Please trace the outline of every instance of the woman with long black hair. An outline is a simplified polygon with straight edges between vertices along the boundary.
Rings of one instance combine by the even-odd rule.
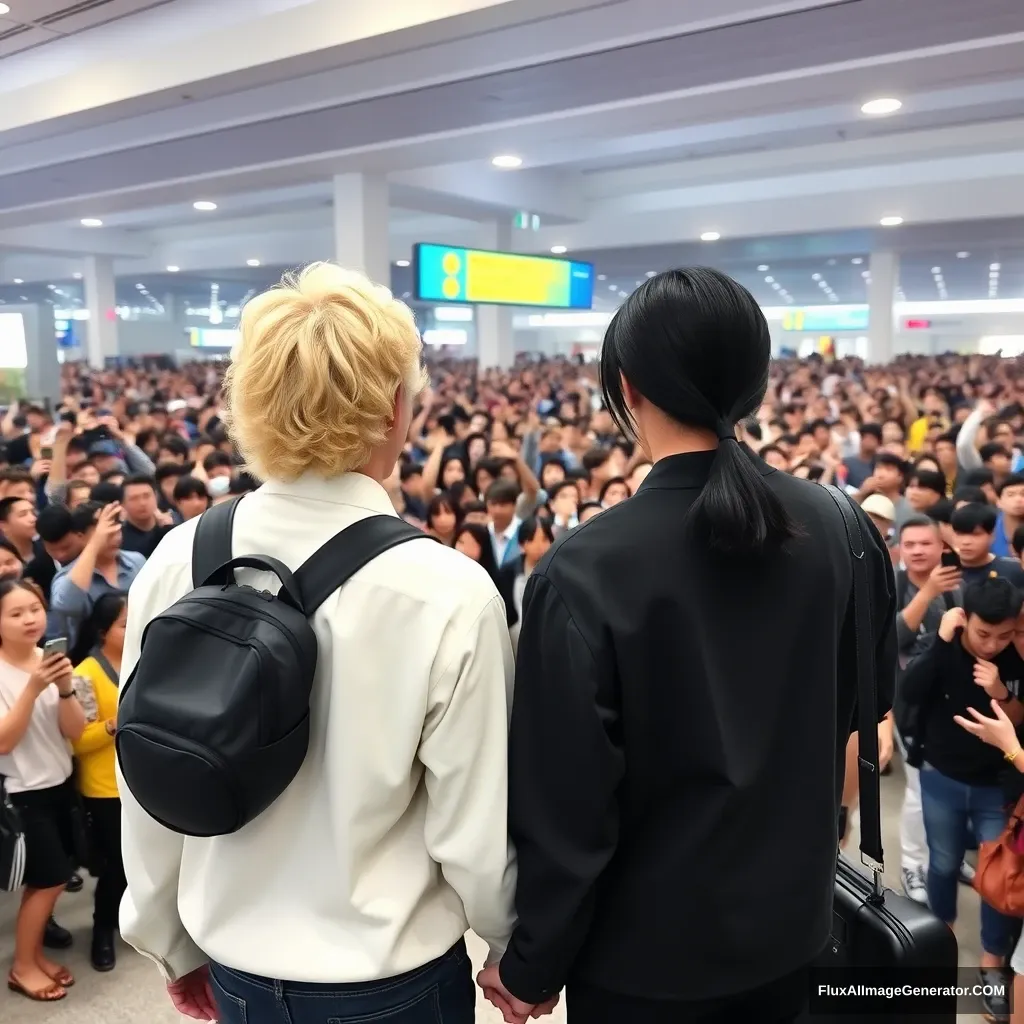
[[[743,287],[715,269],[693,268],[662,273],[640,286],[616,313],[605,336],[600,365],[605,404],[620,427],[634,438],[654,466],[636,492],[561,538],[531,574],[524,597],[510,738],[510,833],[518,850],[517,926],[500,966],[483,971],[479,983],[510,1020],[546,1011],[566,983],[570,1024],[720,1024],[746,1019],[781,1024],[803,1012],[810,966],[830,937],[843,754],[854,723],[856,678],[851,591],[853,571],[843,519],[826,489],[772,470],[736,439],[736,423],[758,410],[767,389],[770,358],[769,329],[755,300]],[[879,720],[890,707],[895,676],[894,591],[889,554],[866,516],[858,512],[866,542],[879,676]]]

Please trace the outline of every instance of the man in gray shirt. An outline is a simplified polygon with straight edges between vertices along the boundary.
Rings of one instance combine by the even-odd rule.
[[[937,523],[925,516],[912,516],[904,522],[900,531],[900,553],[904,568],[897,573],[897,639],[901,669],[905,667],[937,631],[943,615],[951,608],[962,604],[960,588],[961,576],[959,568],[942,566],[943,543]],[[921,903],[927,903],[925,880],[927,849],[921,805],[919,770],[906,763],[906,751],[900,735],[907,709],[901,702],[897,687],[896,715],[897,721],[896,739],[904,758],[906,787],[901,817],[901,862],[903,887],[909,897]]]

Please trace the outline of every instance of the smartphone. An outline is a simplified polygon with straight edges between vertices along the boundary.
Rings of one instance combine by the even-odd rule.
[[[66,637],[58,637],[45,642],[43,649],[43,657],[46,658],[56,655],[67,655],[68,649],[68,642]]]
[[[40,456],[41,460],[52,460],[53,456],[53,446],[45,445],[40,447]]]
[[[944,551],[941,556],[941,563],[943,567],[961,569],[962,567],[960,558],[957,552],[953,551]]]

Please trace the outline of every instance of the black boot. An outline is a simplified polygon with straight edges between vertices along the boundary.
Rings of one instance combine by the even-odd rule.
[[[60,950],[68,949],[72,946],[73,942],[72,934],[66,929],[60,926],[51,915],[48,921],[44,933],[43,944],[46,948]]]
[[[97,972],[110,972],[116,967],[116,958],[114,929],[94,927],[92,936],[91,951],[91,965]]]

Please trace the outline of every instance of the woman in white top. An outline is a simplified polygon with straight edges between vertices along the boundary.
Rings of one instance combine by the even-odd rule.
[[[43,933],[58,898],[73,872],[71,757],[67,742],[78,740],[85,726],[85,716],[72,687],[72,664],[64,654],[44,658],[38,644],[46,630],[46,609],[40,589],[29,580],[6,578],[0,581],[0,774],[11,801],[21,814],[26,842],[25,886],[16,923],[15,956],[8,982],[10,990],[38,1002],[62,1000],[75,980],[68,970],[43,956]]]

